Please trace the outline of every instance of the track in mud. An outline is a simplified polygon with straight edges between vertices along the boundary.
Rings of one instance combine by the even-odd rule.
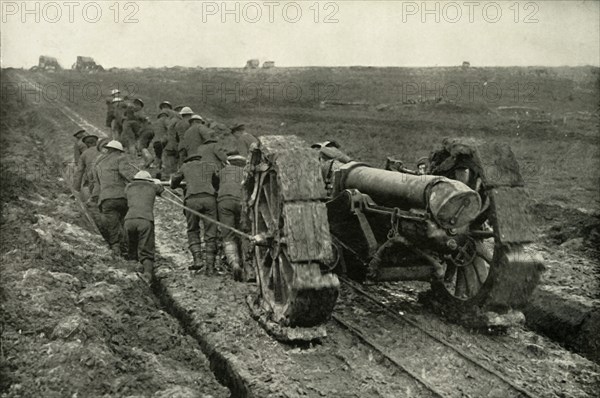
[[[188,331],[199,340],[218,377],[240,396],[268,396],[272,395],[301,396],[436,396],[435,392],[404,371],[397,369],[390,357],[406,362],[401,353],[413,358],[411,372],[435,387],[441,396],[460,396],[464,393],[480,396],[489,393],[509,396],[507,387],[498,381],[475,371],[466,375],[460,373],[454,357],[448,358],[425,343],[423,347],[432,350],[427,354],[415,344],[424,337],[404,334],[408,332],[395,320],[381,320],[372,304],[357,300],[348,294],[335,313],[363,329],[364,335],[386,348],[393,345],[396,351],[383,354],[363,342],[353,333],[333,322],[327,325],[330,336],[322,344],[311,347],[293,347],[280,344],[270,339],[250,317],[244,303],[245,296],[254,291],[253,287],[232,282],[226,278],[207,278],[191,275],[186,270],[189,257],[186,250],[183,218],[179,210],[162,203],[157,206],[157,245],[162,258],[158,262],[158,292],[162,301],[185,324]],[[450,337],[462,343],[466,341],[478,348],[485,350],[486,346],[477,347],[482,340],[490,340],[487,347],[493,346],[492,355],[499,355],[499,368],[511,361],[506,378],[531,387],[541,396],[591,396],[598,384],[598,368],[541,340],[537,341],[542,353],[532,348],[528,361],[524,355],[510,355],[516,344],[511,338],[498,343],[491,337],[481,337],[437,319],[435,333],[448,333]],[[548,358],[554,361],[558,355],[563,355],[567,362],[557,362],[552,366],[545,364]],[[70,121],[87,122],[79,114],[71,110]],[[511,368],[520,366],[519,361],[524,361],[529,368],[517,373]],[[480,376],[491,379],[487,387],[481,387]],[[435,370],[434,364],[444,371],[432,376],[427,373]],[[451,376],[458,376],[465,382],[461,384]],[[486,358],[493,364],[496,358]],[[538,370],[537,378],[532,375]]]

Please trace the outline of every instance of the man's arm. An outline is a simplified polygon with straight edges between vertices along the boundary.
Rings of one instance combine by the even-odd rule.
[[[179,187],[184,178],[184,176],[182,172],[181,171],[177,171],[177,172],[171,175],[170,183],[170,187],[173,189],[175,189]]]
[[[126,154],[119,159],[118,167],[119,173],[123,178],[129,182],[133,180],[134,175],[136,174],[139,169],[134,165],[132,160]]]

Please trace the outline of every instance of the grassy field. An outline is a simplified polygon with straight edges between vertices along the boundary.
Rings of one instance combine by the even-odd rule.
[[[600,208],[599,180],[600,166],[599,138],[600,70],[592,67],[564,68],[385,68],[350,67],[346,68],[278,68],[270,70],[210,69],[187,69],[177,68],[118,70],[95,74],[82,74],[70,71],[31,75],[33,81],[43,82],[41,100],[59,97],[97,125],[104,125],[105,101],[112,87],[119,87],[125,95],[144,98],[148,114],[155,116],[158,102],[164,99],[189,106],[202,116],[228,123],[238,121],[246,123],[250,132],[257,134],[295,134],[310,142],[335,138],[351,156],[375,165],[382,165],[387,155],[398,155],[409,163],[425,155],[446,136],[467,136],[510,144],[516,154],[533,197],[539,203],[597,212]],[[19,90],[31,100],[33,95]]]

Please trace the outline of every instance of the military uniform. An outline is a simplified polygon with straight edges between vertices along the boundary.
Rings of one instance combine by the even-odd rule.
[[[177,152],[177,166],[181,166],[185,158],[180,156],[179,153],[181,149],[181,145],[183,145],[183,138],[185,133],[190,127],[189,118],[182,118],[181,120],[177,121],[173,127],[173,134],[175,139],[176,145],[175,149]]]
[[[80,191],[85,177],[89,184],[88,188],[91,195],[94,189],[93,166],[100,153],[95,145],[86,149],[81,155],[77,164],[77,167],[73,176],[73,189],[78,192]]]
[[[107,109],[105,124],[106,127],[112,127],[112,121],[113,121],[115,117],[114,112],[114,105],[116,105],[112,102],[113,98],[112,96],[111,98],[106,101]]]
[[[209,162],[215,165],[219,171],[223,168],[223,164],[227,162],[227,155],[225,151],[218,143],[214,142],[205,143],[200,145],[196,151],[196,154],[200,155],[203,161]]]
[[[131,180],[135,174],[136,170],[129,157],[123,153],[119,152],[110,152],[97,161],[94,170],[94,192],[92,196],[97,196],[100,210],[104,217],[108,243],[115,254],[121,254],[120,244],[123,238],[122,234],[124,219],[128,209],[125,192],[125,186]]]
[[[217,219],[217,207],[215,197],[216,192],[215,187],[218,177],[218,169],[215,164],[201,160],[198,156],[187,158],[177,173],[173,174],[171,178],[171,187],[176,189],[184,178],[187,183],[184,204],[191,209],[214,219]],[[194,214],[188,211],[184,211],[187,222],[187,233],[189,248],[194,258],[194,267],[201,268],[201,259],[200,218]],[[217,226],[213,223],[205,223],[206,260],[207,270],[209,273],[213,271],[216,251],[216,246]]]
[[[217,197],[219,221],[226,225],[237,229],[239,225],[241,210],[241,196],[243,173],[243,168],[235,165],[226,165],[219,173],[219,189]],[[235,280],[242,280],[242,269],[240,264],[238,244],[235,233],[230,230],[223,230],[223,242],[225,255],[229,264],[232,268]]]
[[[240,132],[236,132],[234,136],[236,139],[236,149],[238,154],[242,156],[247,157],[248,155],[250,146],[254,143],[258,143],[260,141],[256,137],[244,131]]]
[[[202,124],[192,124],[191,127],[186,130],[183,136],[183,140],[180,142],[179,151],[179,157],[183,156],[184,159],[188,157],[197,153],[199,146],[203,144],[208,140],[214,137],[214,132],[204,125]]]
[[[123,121],[122,132],[119,140],[132,157],[137,154],[136,144],[141,132],[143,126],[146,122],[147,119],[141,108],[135,105],[130,104],[125,112],[125,120]]]
[[[155,157],[157,160],[158,168],[161,169],[162,167],[162,163],[163,149],[166,144],[167,140],[168,123],[169,117],[167,112],[162,111],[157,118],[152,124],[152,129],[154,133],[154,136],[152,144],[154,152]],[[161,113],[162,114],[167,115],[161,117]]]
[[[74,154],[74,163],[76,163],[77,164],[82,153],[88,148],[86,144],[81,140],[83,139],[77,139],[77,140],[74,144],[73,148]]]
[[[111,123],[112,136],[114,140],[119,140],[120,142],[121,135],[123,128],[123,121],[125,117],[125,113],[128,107],[128,105],[124,102],[117,102],[113,104],[113,113],[114,117]]]
[[[183,119],[179,114],[172,110],[172,114],[168,120],[167,124],[167,128],[166,143],[163,148],[163,163],[165,175],[168,176],[175,172],[178,166],[178,142],[176,133],[174,129],[177,123]]]
[[[125,187],[125,193],[127,200],[128,211],[125,217],[124,228],[128,236],[129,252],[129,259],[137,258],[144,266],[144,275],[150,279],[154,263],[155,242],[154,229],[154,216],[153,211],[156,196],[161,194],[164,190],[162,186],[151,181],[140,179],[135,179]]]

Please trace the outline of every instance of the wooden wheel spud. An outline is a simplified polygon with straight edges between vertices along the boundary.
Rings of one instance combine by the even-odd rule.
[[[336,275],[321,270],[328,269],[333,257],[326,207],[324,202],[326,195],[317,156],[304,142],[294,136],[263,136],[260,144],[252,152],[247,166],[244,187],[244,213],[253,235],[263,237],[263,244],[255,246],[253,258],[259,290],[259,298],[262,308],[269,313],[272,320],[284,326],[312,327],[321,324],[329,319],[338,295],[339,282]]]

